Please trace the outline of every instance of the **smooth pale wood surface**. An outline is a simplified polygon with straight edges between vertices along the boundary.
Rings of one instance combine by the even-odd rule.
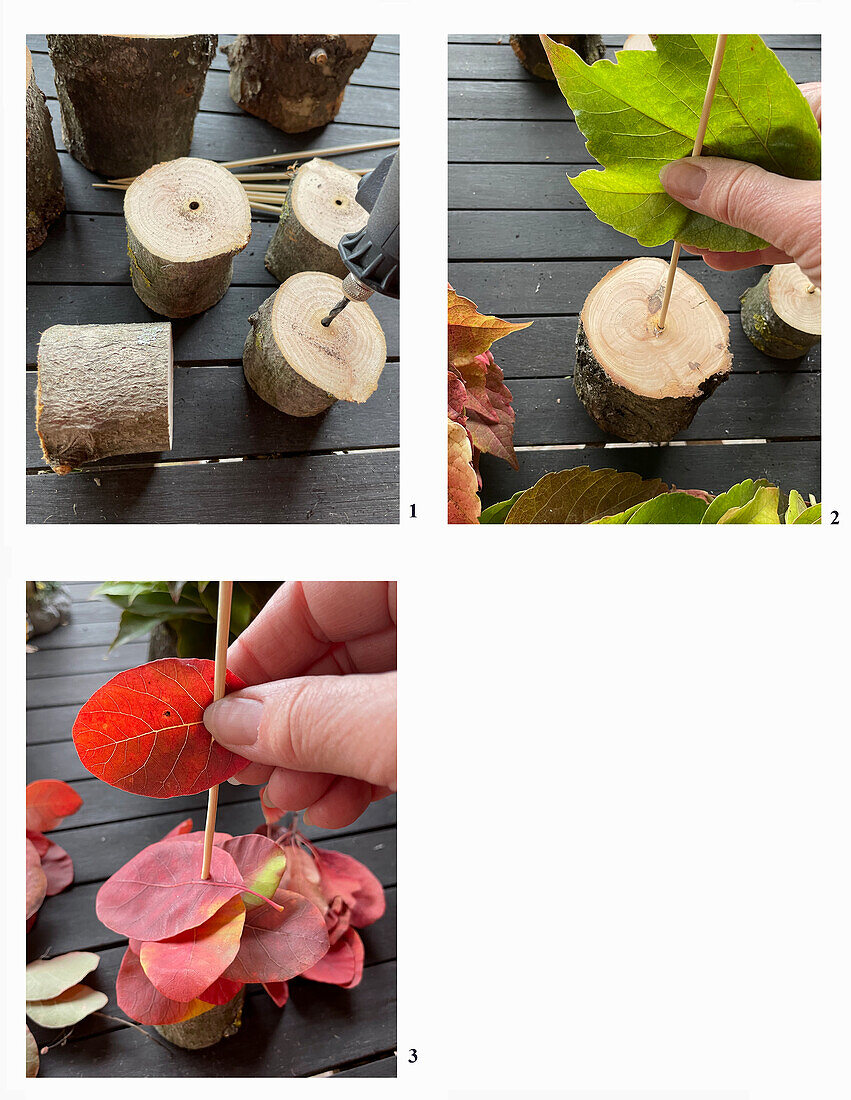
[[[335,248],[343,235],[360,230],[368,221],[368,214],[355,200],[360,177],[345,167],[323,158],[313,158],[298,170],[289,191],[288,200],[294,215],[307,230],[325,244]]]
[[[809,279],[795,263],[773,266],[769,276],[769,294],[771,303],[778,316],[789,325],[799,331],[813,335],[821,335],[821,290],[813,287]]]

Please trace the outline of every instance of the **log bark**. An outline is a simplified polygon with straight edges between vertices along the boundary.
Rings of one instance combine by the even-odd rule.
[[[664,331],[657,327],[668,269],[667,261],[648,257],[628,261],[611,271],[595,286],[582,309],[576,340],[575,389],[590,416],[602,429],[631,442],[666,442],[689,426],[700,404],[727,378],[733,361],[729,348],[729,321],[699,283],[678,267]]]
[[[776,265],[741,296],[741,321],[744,332],[756,348],[765,354],[779,359],[794,359],[805,355],[821,338],[821,291],[813,286],[797,264]]]
[[[287,193],[278,225],[266,252],[265,265],[281,284],[292,275],[304,271],[325,272],[343,279],[348,272],[336,247],[344,234],[359,231],[367,222],[368,214],[355,200],[360,178],[357,174],[328,160],[314,158],[299,168]]]
[[[267,121],[287,133],[298,133],[330,123],[339,112],[348,82],[354,70],[362,64],[374,41],[375,35],[238,35],[234,42],[222,48],[230,65],[229,88],[232,99],[244,110]]]
[[[364,403],[375,390],[386,360],[386,343],[380,326],[368,304],[352,302],[326,329],[320,323],[330,308],[342,299],[341,280],[325,273],[304,272],[291,276],[249,319],[251,326],[244,348],[243,363],[246,380],[263,400],[288,415],[306,417],[320,414],[338,400]]]
[[[517,35],[511,34],[510,43],[519,61],[527,70],[540,79],[554,80],[555,78],[539,35]],[[601,35],[568,35],[552,34],[547,36],[559,43],[571,48],[589,65],[605,56],[605,48]]]
[[[207,1048],[226,1038],[235,1036],[241,1024],[245,992],[244,986],[232,1000],[222,1005],[218,1005],[199,1015],[180,1023],[164,1025],[154,1025],[156,1031],[174,1045],[190,1050]]]
[[[168,622],[155,624],[150,633],[148,647],[148,662],[178,656],[177,647],[178,640],[176,632]]]
[[[152,167],[134,181],[126,192],[124,206],[132,284],[141,300],[156,313],[177,319],[203,312],[221,299],[231,283],[233,258],[247,245],[251,234],[250,206],[243,187],[228,170],[213,162],[195,158],[182,158]]]
[[[172,353],[171,326],[167,323],[137,324],[53,326],[42,334],[38,351],[38,384],[36,404],[36,425],[45,459],[57,474],[66,474],[81,464],[116,455],[168,451],[172,444]]]
[[[72,603],[70,595],[64,587],[53,583],[40,588],[36,582],[26,582],[26,604],[27,638],[43,635],[50,632],[57,627],[69,624]]]
[[[89,169],[111,178],[136,176],[154,164],[189,154],[194,123],[217,42],[217,35],[142,36],[85,34],[81,35],[47,35],[61,113],[63,138],[69,152]]]
[[[27,48],[26,56],[26,251],[37,249],[45,240],[49,227],[65,210],[65,197],[59,159],[55,147],[50,115],[43,94],[36,84],[30,52]]]

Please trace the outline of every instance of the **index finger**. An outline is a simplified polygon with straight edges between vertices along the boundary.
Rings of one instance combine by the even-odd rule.
[[[228,649],[227,667],[250,685],[254,685],[301,675],[339,673],[344,671],[375,672],[388,671],[396,667],[396,590],[395,582],[287,582],[281,586],[257,618]]]

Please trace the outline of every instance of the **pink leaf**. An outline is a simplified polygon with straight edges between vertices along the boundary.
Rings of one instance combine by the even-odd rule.
[[[129,947],[123,958],[116,981],[116,999],[119,1006],[128,1016],[142,1024],[165,1024],[176,1023],[185,1017],[189,1009],[189,1004],[175,1002],[161,994],[145,975],[138,957]]]
[[[244,983],[283,981],[298,975],[315,964],[328,950],[329,942],[322,915],[318,909],[299,894],[279,888],[273,900],[284,908],[282,913],[264,905],[248,911],[239,951],[234,961],[225,972],[225,977]]]
[[[365,866],[349,855],[328,849],[315,849],[323,887],[327,897],[341,896],[351,909],[350,922],[354,927],[361,928],[373,923],[384,914],[386,905],[383,888],[374,874]]]
[[[474,524],[479,522],[481,506],[477,493],[478,489],[477,476],[472,464],[473,460],[472,444],[466,428],[448,419],[448,522],[453,524],[468,523]]]
[[[193,818],[188,818],[176,825],[165,835],[163,839],[168,839],[173,837],[182,836],[192,832],[193,826]]]
[[[214,661],[197,659],[181,660],[172,658],[156,661],[117,675],[95,693],[81,709],[73,726],[74,743],[83,765],[97,777],[114,786],[135,794],[159,798],[196,794],[230,778],[245,767],[248,761],[215,743],[203,723],[203,712],[213,699]],[[239,678],[228,672],[225,691],[231,691],[247,686]]]
[[[35,781],[26,787],[26,829],[41,832],[50,831],[58,826],[64,817],[75,814],[82,804],[82,798],[65,782],[53,779]]]
[[[231,856],[220,847],[212,847],[211,879],[201,880],[202,846],[188,843],[182,838],[172,838],[148,846],[104,883],[97,895],[96,909],[98,917],[107,927],[120,934],[146,941],[158,940],[174,936],[205,921],[246,887]]]
[[[483,357],[489,363],[484,386],[467,386],[467,425],[474,447],[481,451],[502,458],[517,470],[518,462],[513,444],[515,413],[511,405],[512,395],[504,383],[502,369],[494,362],[491,353]]]
[[[45,897],[47,888],[47,880],[41,864],[41,860],[33,842],[27,838],[26,843],[26,917],[28,921],[38,911]]]
[[[243,983],[230,980],[220,976],[201,994],[199,1000],[212,1005],[224,1004],[231,1000],[243,987]]]
[[[52,841],[48,841],[48,847],[46,851],[41,857],[42,866],[47,880],[47,896],[53,896],[61,892],[73,883],[74,871],[71,857],[62,847]]]
[[[288,999],[288,986],[287,982],[266,982],[262,983],[264,988],[274,1002],[279,1008],[283,1008]]]
[[[273,840],[255,833],[228,839],[222,844],[222,848],[234,859],[239,872],[248,888],[266,898],[273,898],[280,884],[286,863],[286,854]],[[246,908],[250,909],[263,904],[261,898],[247,894],[242,897]]]
[[[174,1001],[188,1003],[197,998],[223,973],[236,956],[245,919],[245,906],[238,895],[229,900],[201,925],[157,942],[143,942],[139,956],[141,965],[148,979],[163,995]]]
[[[32,842],[40,857],[47,851],[51,843],[50,839],[39,832],[27,829],[26,834],[27,838]]]
[[[352,988],[358,984],[362,978],[364,958],[364,946],[359,936],[353,928],[349,928],[343,937],[338,940],[321,960],[311,968],[303,973],[302,977],[310,980],[337,985],[346,988]]]

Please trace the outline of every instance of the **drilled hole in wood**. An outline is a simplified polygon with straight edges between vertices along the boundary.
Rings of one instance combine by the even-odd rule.
[[[189,203],[189,208],[192,210],[197,210],[200,206],[199,202],[195,201],[193,201]]]

